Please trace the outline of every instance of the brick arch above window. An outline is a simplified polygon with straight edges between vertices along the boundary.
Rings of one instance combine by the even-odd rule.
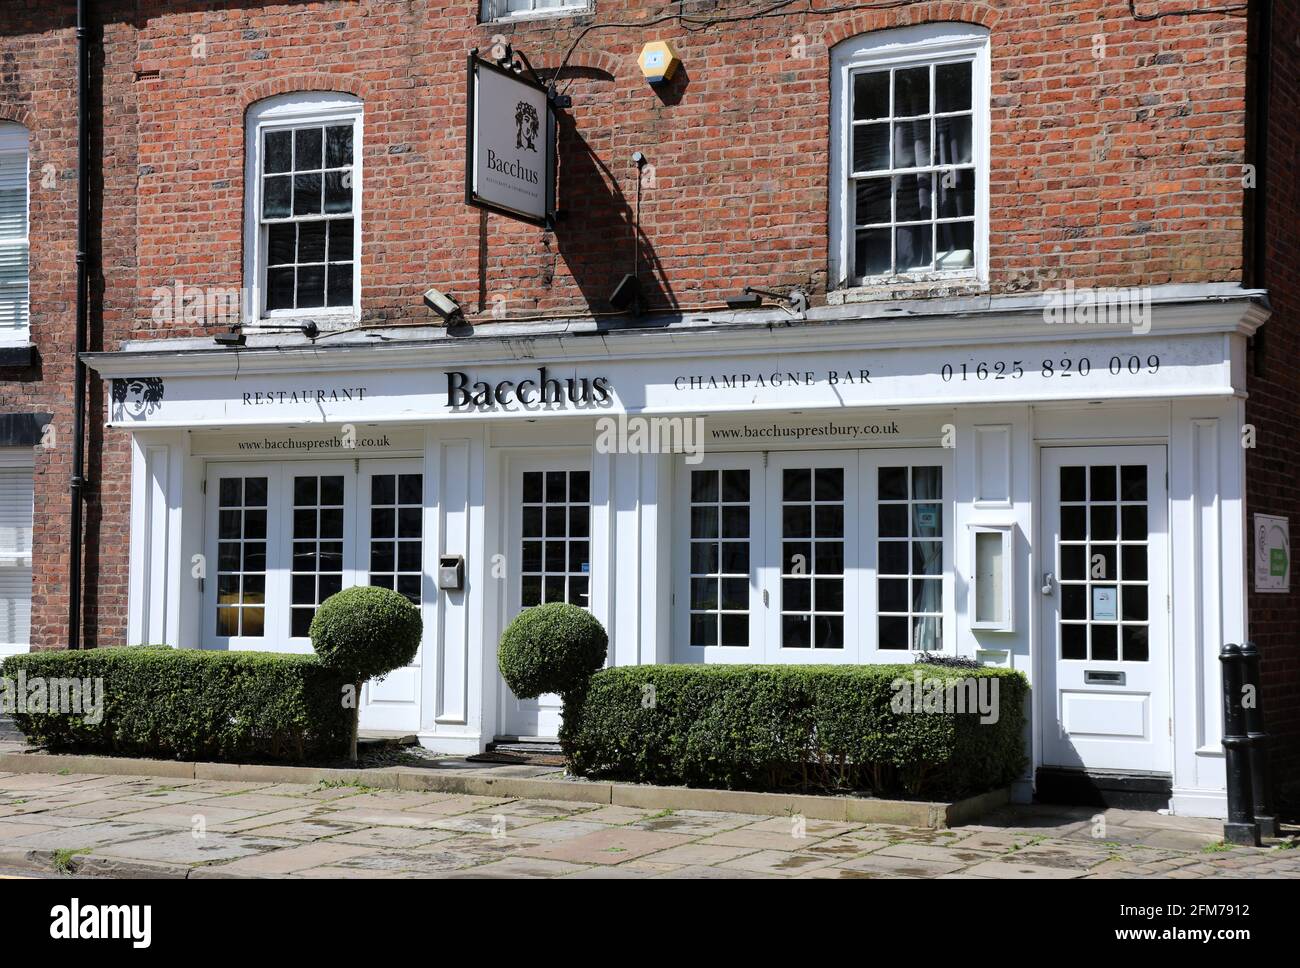
[[[33,129],[33,122],[30,110],[26,107],[21,105],[8,103],[5,99],[0,98],[0,122],[9,122],[19,124],[28,130],[29,134]]]
[[[574,52],[565,65],[565,73],[560,76],[560,84],[569,79],[571,69],[576,69],[603,74],[612,79],[618,77],[620,65],[626,63],[627,59],[618,57],[606,51],[588,49]],[[541,58],[535,66],[539,74],[546,78],[553,76],[559,65],[561,57]]]
[[[862,34],[885,29],[937,22],[965,23],[985,27],[992,33],[996,28],[1002,12],[987,2],[961,2],[957,0],[935,0],[900,7],[855,11],[830,22],[825,39],[826,46],[831,49],[845,40]]]
[[[302,73],[267,79],[247,84],[241,91],[240,103],[244,112],[257,103],[276,96],[299,93],[335,93],[351,95],[365,101],[366,97],[365,84],[352,76],[323,73]]]

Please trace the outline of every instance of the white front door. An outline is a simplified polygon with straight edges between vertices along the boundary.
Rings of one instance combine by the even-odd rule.
[[[590,602],[591,543],[590,536],[590,463],[581,459],[534,459],[510,462],[508,542],[511,578],[507,598],[507,623],[526,608],[545,603],[566,602],[588,609]],[[558,734],[563,707],[559,696],[550,693],[534,699],[517,699],[502,682],[502,737],[553,737]]]
[[[423,520],[426,503],[422,463],[418,460],[362,460],[358,477],[357,583],[394,589],[420,608],[433,596],[432,583],[423,566],[424,548]],[[359,726],[364,729],[414,731],[419,729],[420,680],[424,650],[423,644],[412,663],[364,686]]]
[[[1170,771],[1171,724],[1168,625],[1167,492],[1165,448],[1156,446],[1054,447],[1042,451],[1041,511],[1042,671],[1041,705],[1043,765],[1161,773]]]

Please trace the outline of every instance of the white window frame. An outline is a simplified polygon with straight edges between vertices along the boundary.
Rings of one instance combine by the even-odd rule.
[[[503,22],[554,17],[568,17],[589,12],[593,9],[593,0],[565,0],[560,6],[538,8],[538,0],[529,0],[529,10],[506,11],[506,0],[481,0],[480,22]]]
[[[986,285],[988,278],[988,235],[990,124],[990,48],[987,28],[958,23],[933,23],[867,33],[841,42],[832,50],[830,214],[830,278],[833,289],[918,286],[966,281]],[[851,110],[853,74],[869,69],[923,66],[972,57],[972,157],[975,173],[975,257],[970,268],[861,277],[853,275],[855,217],[851,154],[853,144]]]
[[[956,655],[957,625],[954,567],[955,481],[950,451],[939,448],[885,448],[860,450],[847,448],[815,451],[736,452],[709,457],[697,465],[677,460],[674,490],[672,648],[673,661],[681,663],[804,663],[856,664],[911,662],[915,649],[879,649],[878,616],[878,469],[883,466],[939,466],[942,484],[942,627],[939,652]],[[780,557],[782,553],[781,472],[788,467],[845,467],[845,638],[843,650],[781,647],[781,590]],[[747,647],[696,646],[690,645],[690,480],[693,470],[750,469],[750,642]]]
[[[243,321],[246,325],[287,320],[310,319],[337,326],[359,323],[361,298],[363,148],[363,103],[354,96],[336,92],[298,92],[266,99],[252,106],[246,116],[246,142]],[[352,306],[265,310],[265,282],[268,229],[261,222],[261,179],[263,138],[267,131],[350,122],[353,126],[353,299]]]
[[[26,568],[29,573],[28,601],[30,610],[33,589],[31,585],[32,553],[32,531],[34,527],[34,506],[32,516],[27,529],[25,548],[19,548],[12,552],[0,552],[0,568]],[[32,478],[34,494],[34,451],[28,447],[0,448],[0,468],[26,471]],[[27,641],[21,642],[8,642],[0,641],[0,659],[7,655],[26,653],[30,648],[31,635],[29,622]]]
[[[917,653],[915,649],[884,649],[879,646],[879,577],[879,470],[883,467],[906,467],[939,466],[941,486],[940,511],[942,516],[941,615],[941,648],[932,651],[956,654],[956,628],[958,620],[955,597],[954,552],[957,541],[955,530],[955,479],[950,449],[940,448],[868,449],[861,452],[860,471],[860,497],[863,503],[861,538],[866,546],[862,556],[864,576],[862,596],[863,627],[870,630],[862,645],[863,661],[888,662],[910,662]],[[909,555],[914,538],[908,538]],[[908,618],[915,614],[909,605]],[[909,495],[908,506],[915,500]]]
[[[696,465],[678,461],[678,477],[676,485],[676,505],[680,510],[673,522],[674,573],[677,577],[673,590],[674,604],[672,623],[674,644],[673,653],[675,662],[735,663],[764,662],[767,614],[763,599],[764,582],[768,580],[764,558],[768,508],[766,490],[767,468],[761,452],[712,455]],[[749,474],[749,578],[748,645],[743,647],[714,645],[708,646],[691,646],[691,476],[694,471],[748,470]]]
[[[30,283],[31,273],[30,240],[31,231],[30,218],[30,134],[24,126],[16,122],[5,121],[0,123],[0,155],[19,155],[23,160],[23,169],[26,174],[25,185],[26,189],[24,222],[25,232],[21,239],[0,240],[0,248],[21,250],[27,260],[27,272],[21,286],[24,291],[22,314],[22,324],[11,329],[0,330],[0,346],[22,346],[28,344],[30,337]]]

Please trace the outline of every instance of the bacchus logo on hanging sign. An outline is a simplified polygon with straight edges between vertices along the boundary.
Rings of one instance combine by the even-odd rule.
[[[546,367],[540,367],[537,377],[515,381],[505,380],[494,382],[472,380],[469,374],[459,371],[448,371],[447,376],[447,406],[454,410],[479,409],[500,407],[505,408],[517,403],[525,410],[595,407],[612,401],[612,386],[605,376],[557,378],[550,376]]]
[[[466,202],[537,224],[546,224],[554,211],[555,123],[546,89],[526,77],[471,54],[469,58],[467,102],[468,128]]]

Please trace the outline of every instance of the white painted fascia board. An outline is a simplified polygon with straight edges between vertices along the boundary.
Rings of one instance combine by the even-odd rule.
[[[851,351],[912,347],[1072,341],[1097,336],[1124,336],[1131,331],[1114,326],[1049,324],[1039,310],[980,314],[912,316],[901,318],[792,321],[783,315],[777,323],[717,325],[646,330],[567,332],[409,340],[395,339],[389,342],[300,344],[234,349],[222,347],[197,348],[187,340],[183,349],[164,341],[151,341],[123,351],[82,354],[86,363],[103,377],[231,375],[441,367],[464,364],[589,362],[770,353],[786,357],[804,352]],[[1153,304],[1150,336],[1167,337],[1221,333],[1253,334],[1268,317],[1269,309],[1243,293],[1235,299]]]

